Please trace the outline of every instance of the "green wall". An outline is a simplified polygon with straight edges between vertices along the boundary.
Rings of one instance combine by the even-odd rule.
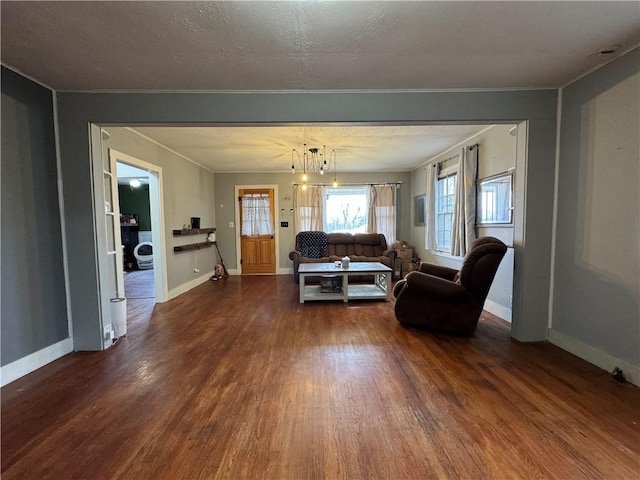
[[[123,214],[135,214],[139,215],[139,230],[144,231],[151,231],[150,207],[148,186],[143,184],[140,188],[133,189],[126,185],[118,185],[120,212]]]

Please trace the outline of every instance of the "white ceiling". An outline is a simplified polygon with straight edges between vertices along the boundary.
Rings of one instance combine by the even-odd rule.
[[[328,155],[332,149],[336,150],[337,172],[396,171],[410,171],[430,158],[467,139],[482,130],[489,127],[485,125],[408,126],[300,125],[301,126],[189,127],[135,127],[135,131],[177,152],[215,172],[276,172],[291,171],[292,148],[302,153],[305,141],[309,148],[326,146]]]
[[[119,90],[123,91],[242,90],[387,90],[556,88],[605,63],[640,42],[640,2],[618,2],[392,1],[373,2],[347,1],[114,2],[105,1],[57,2],[1,1],[1,63],[59,91]],[[300,149],[305,140],[310,146],[336,148],[340,171],[409,170],[485,127],[481,126],[307,126],[303,127],[135,128],[139,132],[214,171],[284,171],[290,168],[291,148]],[[592,56],[595,51],[611,45],[621,45],[613,56]]]

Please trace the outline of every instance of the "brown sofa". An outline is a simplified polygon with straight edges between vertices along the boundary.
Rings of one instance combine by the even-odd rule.
[[[301,252],[306,250],[300,243],[306,232],[300,232],[296,237],[295,251],[290,252],[289,257],[293,262],[295,282],[299,283],[298,267],[302,263],[325,263],[340,260],[345,256],[349,257],[351,262],[379,262],[393,269],[396,256],[395,250],[388,248],[384,234],[364,234],[332,233],[326,234],[326,249],[323,255],[314,258],[302,255]],[[351,277],[350,281],[366,280],[363,278],[357,278]],[[318,279],[309,278],[311,282]]]
[[[442,266],[421,263],[419,271],[410,272],[404,279],[397,282],[394,288],[396,318],[401,324],[460,335],[471,335],[476,328],[486,298],[499,265],[507,249],[504,243],[494,237],[481,237],[475,241],[466,256],[460,271]]]

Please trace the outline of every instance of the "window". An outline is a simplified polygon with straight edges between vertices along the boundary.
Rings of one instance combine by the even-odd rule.
[[[241,217],[242,221],[241,230],[241,235],[248,236],[273,235],[274,231],[272,219],[270,195],[267,193],[244,193],[241,198]]]
[[[452,221],[455,203],[456,180],[457,176],[455,173],[438,179],[436,187],[436,239],[437,251],[451,253],[452,225]]]
[[[340,187],[336,188],[326,188],[324,198],[324,230],[328,233],[338,232],[349,233],[365,233],[367,228],[368,202],[368,195],[366,187]]]
[[[509,172],[508,174],[502,174],[487,178],[478,181],[477,218],[477,223],[481,225],[490,224],[501,224],[508,225],[512,224],[512,208],[511,204],[512,190],[512,176]]]

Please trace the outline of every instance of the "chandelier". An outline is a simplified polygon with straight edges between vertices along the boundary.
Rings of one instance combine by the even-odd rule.
[[[336,167],[336,152],[333,148],[329,155],[326,154],[326,146],[323,145],[322,149],[318,148],[307,148],[307,144],[304,143],[302,155],[295,149],[292,150],[292,157],[291,168],[292,174],[296,174],[296,159],[302,174],[302,188],[306,189],[308,179],[310,174],[315,173],[322,175],[329,172],[333,166],[333,186],[337,188]]]

